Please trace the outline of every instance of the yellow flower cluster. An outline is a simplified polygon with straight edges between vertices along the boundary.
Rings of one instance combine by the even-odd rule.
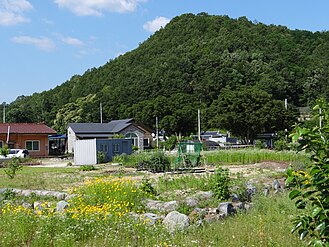
[[[7,204],[2,208],[1,209],[1,213],[4,214],[20,214],[18,213],[32,214],[33,212],[32,210],[19,205],[20,206],[10,204],[9,202],[8,204]]]
[[[70,201],[71,207],[66,211],[75,219],[87,218],[90,217],[100,219],[105,219],[109,216],[121,217],[135,208],[137,200],[142,192],[138,188],[135,181],[128,178],[119,178],[110,177],[106,178],[98,178],[86,181],[84,185],[71,191],[78,195]]]
[[[301,180],[303,184],[309,184],[311,179],[311,175],[306,172],[301,170],[302,171],[293,171],[292,174],[293,176],[297,177]]]

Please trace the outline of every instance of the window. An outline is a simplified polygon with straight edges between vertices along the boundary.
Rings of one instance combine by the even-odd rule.
[[[128,139],[132,139],[132,143],[134,146],[138,146],[138,138],[137,134],[136,134],[132,132],[129,132],[124,136]]]
[[[115,143],[114,145],[113,143],[113,152],[115,153],[119,153],[119,143]]]
[[[4,146],[3,142],[4,141],[0,140],[0,148],[3,148]]]
[[[30,151],[40,151],[40,141],[26,141],[26,149]]]
[[[149,147],[149,139],[148,138],[144,138],[143,141],[144,148],[145,147]]]
[[[100,151],[107,153],[108,151],[108,145],[106,144],[101,144],[100,147]]]

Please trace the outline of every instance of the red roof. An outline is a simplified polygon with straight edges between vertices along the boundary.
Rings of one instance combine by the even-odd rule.
[[[56,134],[56,131],[49,127],[43,123],[0,123],[0,134],[7,133],[8,133],[8,126],[10,126],[10,133],[25,134]]]

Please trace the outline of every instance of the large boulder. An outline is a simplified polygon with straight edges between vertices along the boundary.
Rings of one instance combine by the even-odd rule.
[[[180,213],[176,211],[171,211],[173,212],[168,213],[164,220],[163,219],[163,223],[168,230],[170,232],[181,231],[185,229],[189,226],[189,218],[187,215],[183,214]]]

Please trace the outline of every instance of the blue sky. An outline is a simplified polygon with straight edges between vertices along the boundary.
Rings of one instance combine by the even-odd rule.
[[[323,0],[266,0],[225,0],[124,0],[0,0],[0,35],[1,39],[0,52],[0,102],[11,102],[21,95],[28,95],[50,89],[70,79],[73,75],[82,74],[89,68],[98,67],[104,64],[109,60],[136,48],[159,28],[166,25],[173,17],[186,13],[196,13],[205,12],[216,15],[227,15],[233,18],[245,16],[252,21],[256,20],[266,24],[284,25],[291,29],[300,29],[314,31],[324,31],[329,30],[329,0]]]

